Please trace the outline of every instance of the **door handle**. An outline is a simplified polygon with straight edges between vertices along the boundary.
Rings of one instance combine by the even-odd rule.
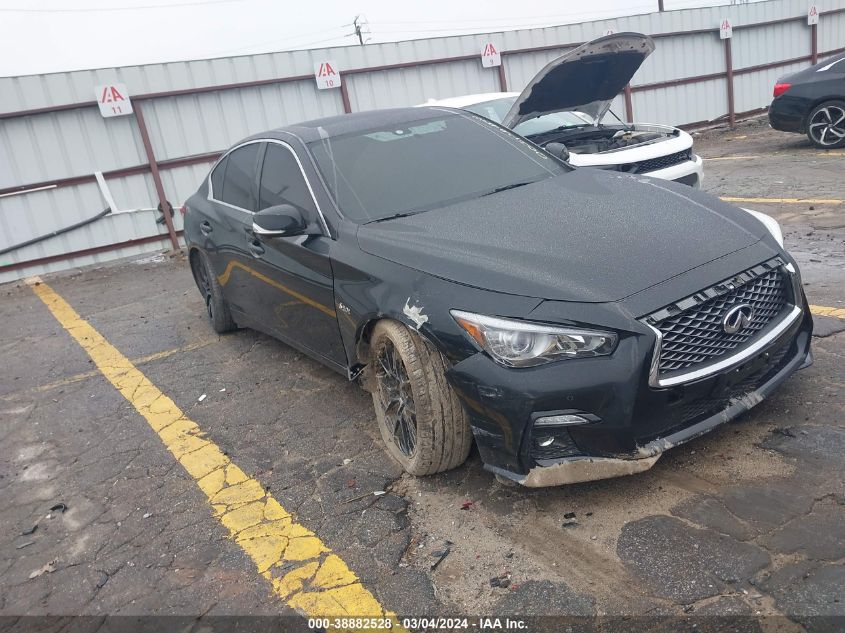
[[[200,229],[203,234],[205,235],[209,235],[213,230],[213,228],[211,224],[207,221],[203,221],[200,225]]]
[[[249,250],[250,250],[253,256],[257,258],[264,254],[265,250],[263,246],[257,240],[253,240],[248,243]]]

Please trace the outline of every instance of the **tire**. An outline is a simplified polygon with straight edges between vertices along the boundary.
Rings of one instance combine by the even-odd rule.
[[[213,328],[217,333],[222,334],[237,329],[237,325],[232,316],[228,305],[223,296],[222,289],[206,254],[200,251],[194,251],[190,257],[190,264],[194,279],[206,305],[208,314]]]
[[[845,101],[839,100],[831,100],[820,104],[812,110],[807,120],[807,135],[810,141],[817,147],[823,149],[832,149],[845,147]]]
[[[441,472],[460,466],[466,459],[472,444],[472,434],[467,416],[457,396],[446,381],[445,373],[448,367],[446,360],[437,350],[403,325],[395,321],[385,320],[376,324],[371,339],[370,347],[372,396],[379,428],[389,454],[410,474],[420,476]],[[409,451],[409,434],[406,429],[413,426],[413,447]]]

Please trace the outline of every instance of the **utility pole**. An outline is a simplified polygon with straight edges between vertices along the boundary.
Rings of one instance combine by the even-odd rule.
[[[353,22],[354,30],[354,34],[359,38],[359,44],[363,46],[364,42],[362,32],[362,25],[359,23],[360,15],[359,15],[354,18]]]

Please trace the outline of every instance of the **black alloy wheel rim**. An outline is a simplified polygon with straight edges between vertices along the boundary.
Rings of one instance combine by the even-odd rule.
[[[209,316],[209,317],[213,318],[211,297],[212,297],[211,285],[206,267],[201,261],[194,259],[194,268],[197,281],[204,298]]]
[[[377,379],[381,403],[385,420],[394,442],[404,456],[413,457],[416,447],[416,421],[415,406],[409,378],[403,362],[393,343],[388,339],[378,353]]]
[[[845,109],[834,105],[821,108],[813,117],[809,125],[810,134],[815,141],[824,146],[830,146],[835,145],[845,139]]]

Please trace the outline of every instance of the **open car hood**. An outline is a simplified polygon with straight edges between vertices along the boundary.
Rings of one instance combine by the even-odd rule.
[[[613,100],[625,87],[644,61],[655,49],[654,41],[649,36],[638,33],[627,32],[605,36],[584,44],[547,64],[530,82],[516,100],[501,123],[511,129],[526,120],[557,112],[576,110],[590,115],[598,124],[610,107]]]

